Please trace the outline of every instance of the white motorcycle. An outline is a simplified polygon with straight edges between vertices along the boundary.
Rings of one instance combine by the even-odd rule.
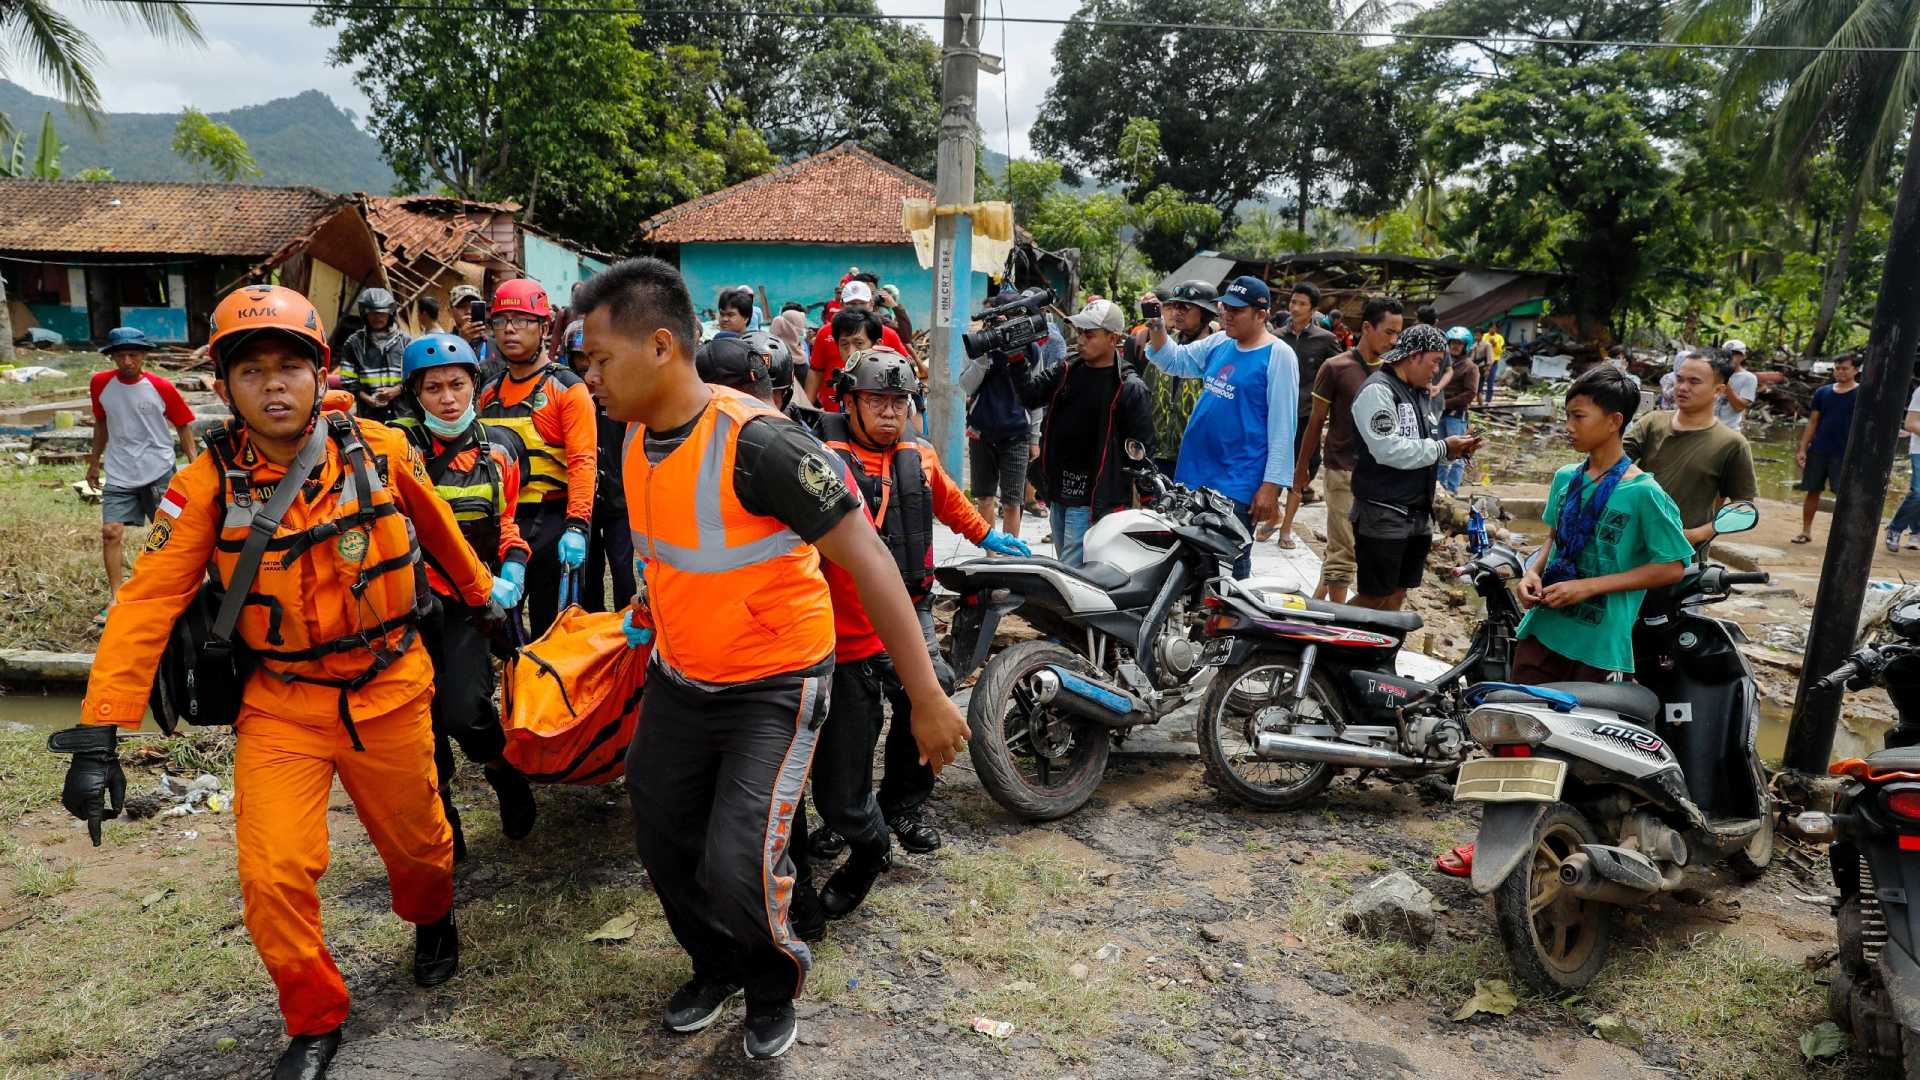
[[[1074,568],[1049,557],[981,558],[939,568],[935,577],[961,599],[952,627],[952,666],[962,679],[981,665],[1003,617],[1016,613],[1043,638],[1018,642],[988,660],[969,702],[970,756],[983,786],[1000,805],[1028,820],[1053,820],[1071,813],[1091,798],[1104,773],[1113,736],[1156,722],[1199,694],[1206,642],[1199,625],[1209,584],[1252,543],[1230,500],[1217,492],[1168,484],[1145,462],[1144,447],[1130,439],[1126,447],[1137,483],[1153,493],[1151,508],[1116,511],[1093,525],[1084,538],[1085,564]]]

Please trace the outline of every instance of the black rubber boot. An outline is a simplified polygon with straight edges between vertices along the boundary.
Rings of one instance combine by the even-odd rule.
[[[915,811],[903,815],[889,822],[889,827],[900,842],[901,848],[916,855],[929,853],[941,847],[943,842],[941,835],[936,829],[923,821],[919,812]]]
[[[442,792],[443,809],[452,833],[453,845],[453,861],[457,864],[463,862],[468,857],[461,820],[450,791],[443,787]]]
[[[319,1080],[324,1077],[341,1041],[343,1028],[336,1028],[331,1031],[317,1035],[294,1036],[278,1060],[272,1075],[273,1080]]]
[[[857,909],[867,896],[879,876],[892,866],[891,843],[876,854],[856,852],[830,877],[821,893],[821,904],[828,919],[840,919]]]
[[[459,957],[459,941],[452,910],[435,923],[416,925],[416,944],[414,958],[414,980],[420,987],[432,987],[447,982],[457,972]]]
[[[822,898],[809,877],[797,880],[794,890],[789,913],[790,924],[795,935],[808,943],[818,942],[826,936],[827,916],[823,906]]]
[[[498,796],[503,833],[510,839],[519,840],[529,835],[534,827],[537,809],[531,786],[525,775],[510,767],[488,766],[483,772]]]
[[[822,824],[819,828],[810,833],[809,853],[816,859],[824,863],[833,861],[849,846],[846,838],[834,830]]]

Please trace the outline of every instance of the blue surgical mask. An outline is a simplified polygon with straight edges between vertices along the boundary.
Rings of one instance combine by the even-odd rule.
[[[466,432],[476,420],[476,411],[471,402],[462,415],[454,421],[446,421],[429,412],[424,415],[424,423],[432,433],[443,438],[454,438]]]

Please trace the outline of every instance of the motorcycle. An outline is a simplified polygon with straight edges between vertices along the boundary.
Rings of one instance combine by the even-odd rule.
[[[1092,526],[1084,537],[1085,564],[1076,568],[1047,557],[977,558],[935,570],[938,582],[961,597],[952,628],[952,666],[961,678],[982,666],[1001,619],[1016,613],[1043,638],[1018,642],[987,660],[969,702],[969,753],[983,787],[1001,806],[1030,821],[1057,820],[1089,801],[1104,773],[1112,739],[1140,726],[1153,724],[1194,697],[1205,643],[1198,635],[1198,614],[1210,580],[1250,545],[1252,539],[1225,495],[1168,483],[1146,460],[1144,445],[1130,439],[1124,446],[1136,484],[1150,497],[1150,507],[1110,513]]]
[[[1913,899],[1920,894],[1920,745],[1885,749],[1866,758],[1836,763],[1832,772],[1844,777],[1831,814],[1805,813],[1795,817],[1796,831],[1809,839],[1833,841],[1828,853],[1839,898],[1835,906],[1838,946],[1837,967],[1828,989],[1828,1012],[1837,1025],[1853,1034],[1855,1045],[1899,1066],[1905,1080],[1920,1080],[1920,905]],[[1817,684],[1818,691],[1884,686],[1903,718],[1920,716],[1920,602],[1901,605],[1890,614],[1889,625],[1898,640],[1863,648]]]
[[[1406,636],[1424,624],[1417,613],[1388,612],[1268,592],[1233,581],[1222,581],[1203,628],[1211,643],[1207,661],[1220,664],[1196,722],[1196,735],[1209,785],[1243,804],[1266,809],[1291,809],[1320,795],[1343,769],[1376,770],[1407,778],[1453,771],[1470,750],[1459,695],[1471,683],[1506,680],[1521,609],[1507,585],[1524,573],[1520,557],[1505,545],[1489,545],[1457,571],[1485,601],[1487,611],[1461,661],[1430,682],[1399,676],[1394,663]]]
[[[1469,689],[1468,733],[1493,756],[1466,762],[1457,774],[1455,799],[1484,804],[1470,880],[1476,894],[1494,894],[1499,934],[1514,971],[1526,982],[1548,994],[1583,988],[1601,971],[1610,945],[1613,907],[1633,905],[1681,887],[1688,869],[1723,860],[1743,881],[1760,877],[1773,857],[1773,802],[1755,743],[1759,717],[1755,680],[1737,646],[1747,638],[1737,625],[1702,613],[1703,606],[1727,598],[1735,585],[1767,583],[1767,573],[1737,573],[1697,560],[1665,594],[1648,594],[1634,633],[1638,683],[1483,684]],[[1750,502],[1724,506],[1713,519],[1717,534],[1751,530],[1759,518]]]

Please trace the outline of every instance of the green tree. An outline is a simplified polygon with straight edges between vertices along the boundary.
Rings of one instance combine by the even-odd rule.
[[[880,14],[875,0],[770,0],[750,5],[757,13],[653,14],[634,28],[634,42],[645,52],[678,45],[718,51],[724,61],[709,93],[715,105],[737,100],[746,119],[778,157],[789,161],[852,140],[884,159],[921,176],[932,177],[937,150],[940,103],[940,50],[922,29],[896,21],[860,17]],[[854,17],[808,19],[785,16],[789,11]]]
[[[245,140],[231,126],[212,119],[196,108],[186,107],[175,126],[171,144],[172,151],[205,177],[233,184],[244,178],[256,178],[262,175]]]
[[[4,115],[0,113],[0,177],[48,180],[60,179],[62,172],[60,161],[66,147],[60,143],[52,114],[48,112],[43,114],[43,121],[34,152],[30,158],[26,148],[26,133],[14,128]]]
[[[57,9],[62,6],[45,0],[0,0],[0,78],[17,74],[10,65],[11,57],[25,57],[30,68],[54,86],[61,97],[91,117],[101,106],[98,86],[93,73],[105,62],[94,40]],[[129,24],[140,26],[162,39],[198,46],[202,41],[197,25],[186,4],[158,0],[133,4],[95,3],[87,5],[93,9],[110,11]]]
[[[1910,51],[1885,53],[1856,53],[1814,48],[1787,50],[1760,49],[1734,53],[1716,87],[1713,115],[1722,137],[1738,140],[1757,115],[1766,132],[1765,153],[1757,162],[1756,185],[1762,193],[1797,195],[1807,192],[1808,165],[1829,148],[1847,162],[1853,179],[1825,254],[1817,319],[1804,344],[1807,356],[1824,351],[1852,264],[1852,252],[1865,208],[1879,195],[1920,98],[1920,28],[1920,3],[1913,0],[1675,0],[1669,26],[1677,40],[1777,46],[1884,47]]]
[[[1257,207],[1239,214],[1224,242],[1226,250],[1236,254],[1266,256],[1306,251],[1312,247],[1310,236],[1295,227],[1294,223],[1272,209]]]
[[[112,169],[99,166],[91,166],[83,169],[75,175],[74,180],[85,182],[110,182],[115,179]]]
[[[605,248],[623,249],[645,216],[771,168],[771,154],[732,98],[714,95],[723,82],[723,65],[718,53],[679,45],[646,52],[633,44],[641,21],[633,16],[574,16],[553,9],[559,6],[592,6],[589,0],[562,0],[539,9],[378,9],[333,2],[316,14],[316,22],[341,28],[331,62],[355,68],[354,79],[371,102],[370,126],[403,187],[416,190],[432,183],[466,199],[520,202],[526,218]]]

